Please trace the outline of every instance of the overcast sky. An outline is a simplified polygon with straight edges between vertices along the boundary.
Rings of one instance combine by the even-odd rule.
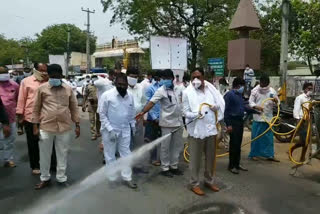
[[[8,38],[20,39],[24,37],[33,37],[34,39],[36,33],[40,33],[47,26],[55,24],[68,23],[74,24],[82,30],[86,29],[85,23],[87,19],[86,13],[81,11],[81,7],[93,9],[95,9],[96,13],[91,15],[91,29],[98,38],[98,44],[107,42],[111,42],[112,37],[115,36],[121,40],[134,38],[126,30],[122,30],[122,26],[118,24],[110,27],[109,23],[112,16],[112,12],[103,13],[102,5],[99,0],[1,0],[0,25],[0,34],[4,35]]]

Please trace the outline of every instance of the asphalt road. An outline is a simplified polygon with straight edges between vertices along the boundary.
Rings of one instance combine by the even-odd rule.
[[[239,175],[233,175],[226,170],[228,158],[219,159],[217,167],[217,183],[223,189],[218,193],[213,193],[206,189],[206,196],[202,197],[197,196],[188,190],[189,173],[187,168],[187,164],[181,161],[181,166],[185,171],[185,175],[180,177],[165,178],[157,174],[161,170],[157,167],[149,166],[150,173],[146,175],[134,175],[139,186],[138,190],[132,191],[120,183],[111,185],[107,183],[105,179],[95,179],[103,177],[103,170],[98,171],[94,176],[89,177],[88,181],[78,184],[92,173],[101,168],[101,156],[97,148],[99,141],[90,141],[89,124],[85,115],[81,125],[81,138],[73,142],[69,156],[68,176],[71,187],[63,188],[53,184],[51,188],[39,191],[32,190],[34,186],[39,180],[39,176],[33,176],[29,167],[25,135],[18,137],[17,142],[17,168],[13,169],[0,168],[0,213],[47,213],[76,214],[89,213],[93,214],[104,213],[116,214],[165,213],[219,213],[223,214],[242,213],[265,214],[263,213],[290,214],[313,213],[318,214],[320,209],[320,197],[316,195],[320,190],[320,166],[319,161],[314,161],[312,166],[303,167],[298,178],[289,175],[291,166],[285,153],[288,145],[284,144],[276,144],[276,151],[282,163],[274,163],[263,161],[253,162],[247,160],[248,148],[244,148],[243,155],[243,164],[247,166],[250,171]],[[198,208],[206,211],[196,212]]]

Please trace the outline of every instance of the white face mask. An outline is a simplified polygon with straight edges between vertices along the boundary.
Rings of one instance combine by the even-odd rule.
[[[196,78],[192,81],[192,85],[197,89],[200,88],[201,84],[202,84],[201,80],[200,80],[197,78]]]
[[[10,75],[7,73],[3,73],[5,74],[0,74],[0,81],[9,81],[10,79]]]
[[[28,73],[24,72],[23,72],[25,77],[27,77],[31,76],[31,72]]]
[[[312,95],[312,91],[309,91],[305,94],[309,97]]]
[[[133,78],[128,76],[127,78],[129,86],[130,85],[131,86],[135,86],[137,84],[138,80],[137,78]]]

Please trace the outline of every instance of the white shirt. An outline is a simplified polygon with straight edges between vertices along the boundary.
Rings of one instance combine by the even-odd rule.
[[[264,101],[269,98],[274,98],[278,99],[278,102],[280,102],[276,91],[271,87],[264,93],[260,87],[260,85],[258,85],[258,86],[253,89],[252,88],[251,94],[249,99],[249,103],[250,107],[260,106],[264,108],[264,110],[263,115],[266,117],[264,118],[270,122],[273,116],[273,110],[274,102],[270,100],[264,103],[264,106],[262,106],[263,101]],[[254,114],[253,117],[254,121],[262,122],[266,122],[265,121],[263,117],[262,114]]]
[[[147,101],[146,100],[145,94],[143,90],[143,88],[140,84],[136,84],[133,88],[130,86],[129,85],[128,90],[132,95],[134,99],[135,108],[136,112],[136,114],[140,113],[143,109]]]
[[[311,97],[308,96],[304,93],[295,98],[294,106],[293,115],[295,119],[302,119],[304,114],[303,115],[302,104],[311,100]],[[305,107],[308,107],[309,104],[304,104]]]
[[[131,135],[131,128],[135,128],[135,115],[134,100],[132,94],[128,93],[123,97],[119,94],[116,88],[114,88],[102,94],[101,100],[100,111],[99,110],[101,125],[101,131],[107,130],[109,132],[113,130],[118,134],[124,136],[122,137],[127,137]]]
[[[244,74],[243,80],[244,79],[246,81],[252,81],[253,78],[255,74],[254,73],[253,69],[249,68],[250,69],[245,69]]]
[[[195,90],[191,84],[183,93],[183,112],[188,122],[197,117],[199,113],[199,108],[202,103],[207,103],[218,108],[218,113],[223,114],[225,106],[224,102],[218,102],[219,96],[222,101],[224,99],[217,89],[215,95],[209,88],[207,83],[203,91],[196,89]],[[187,130],[189,135],[195,138],[203,139],[207,137],[216,135],[218,134],[216,124],[218,122],[215,113],[207,106],[203,106],[201,110],[201,114],[205,117],[195,121],[188,125]],[[196,103],[198,106],[191,106]],[[223,115],[221,115],[223,119]]]
[[[149,79],[145,78],[140,84],[142,86],[143,92],[144,94],[147,89],[148,88],[152,85],[152,84]]]
[[[166,89],[165,86],[161,86],[155,93],[151,99],[150,102],[155,103],[160,102],[161,108],[160,113],[159,126],[164,127],[178,127],[182,125],[183,125],[182,118],[182,92],[180,87],[175,86],[173,90],[171,89]]]

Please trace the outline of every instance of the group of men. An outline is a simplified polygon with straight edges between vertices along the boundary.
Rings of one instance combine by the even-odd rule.
[[[243,94],[246,83],[243,79],[238,77],[233,80],[232,87],[224,96],[209,82],[205,80],[203,69],[197,68],[192,71],[190,84],[186,87],[176,79],[172,70],[157,71],[153,76],[147,77],[142,83],[138,83],[139,70],[130,67],[125,73],[119,73],[109,72],[109,78],[102,78],[93,75],[88,82],[84,92],[86,105],[82,106],[84,111],[89,106],[92,140],[102,136],[103,151],[107,168],[116,163],[117,152],[122,157],[127,157],[134,150],[162,136],[168,136],[151,154],[150,160],[153,165],[161,167],[161,175],[170,178],[183,175],[183,171],[179,167],[179,159],[183,149],[183,129],[185,125],[189,136],[188,141],[190,148],[190,185],[193,192],[198,195],[205,194],[200,186],[201,180],[199,176],[203,152],[205,157],[204,185],[213,191],[218,193],[219,189],[215,182],[216,149],[218,131],[218,123],[224,122],[230,135],[229,160],[229,171],[236,175],[241,171],[249,171],[240,164],[243,132],[243,119],[245,111],[254,112],[254,120],[252,130],[252,140],[263,133],[268,129],[268,123],[273,115],[272,109],[274,104],[279,102],[276,92],[270,85],[269,77],[265,75],[261,76],[259,85],[252,90],[248,105],[244,105]],[[80,137],[80,123],[78,105],[75,94],[70,86],[62,81],[62,68],[58,65],[36,64],[32,75],[22,80],[20,87],[8,77],[8,70],[0,66],[0,93],[2,104],[4,108],[0,108],[1,118],[2,129],[0,139],[5,147],[5,166],[14,167],[13,156],[13,149],[15,138],[15,116],[18,115],[18,122],[23,123],[26,131],[30,163],[33,174],[41,174],[40,178],[41,182],[36,185],[35,189],[41,189],[50,185],[50,166],[53,150],[56,154],[56,177],[59,184],[67,185],[66,169],[67,165],[67,155],[71,140],[71,131],[74,123],[76,137]],[[249,158],[253,160],[263,157],[268,160],[278,162],[274,155],[273,135],[271,130],[252,143]],[[121,176],[127,186],[131,188],[138,188],[132,179],[132,170],[130,166],[125,166],[121,172]],[[143,164],[139,164],[134,167],[140,172],[147,173]],[[107,178],[111,181],[115,181],[120,175],[114,174]],[[305,92],[312,88],[304,85]]]

